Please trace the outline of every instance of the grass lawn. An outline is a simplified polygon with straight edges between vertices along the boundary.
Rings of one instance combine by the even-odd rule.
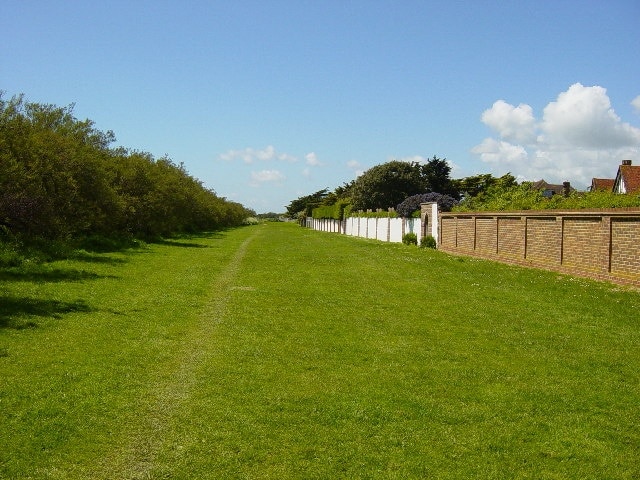
[[[311,231],[289,224],[266,224],[109,254],[80,253],[73,259],[46,264],[0,269],[0,479],[94,479],[345,478],[638,479],[640,471],[640,292],[556,274],[447,255],[435,251]]]

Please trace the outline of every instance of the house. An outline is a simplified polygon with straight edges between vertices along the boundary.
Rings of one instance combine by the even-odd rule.
[[[563,184],[549,184],[543,179],[535,182],[531,185],[533,189],[541,191],[543,196],[549,198],[555,195],[560,195],[569,196],[570,193],[575,190],[570,186],[570,182],[563,182]]]
[[[613,193],[632,194],[640,193],[640,166],[633,166],[631,160],[623,160],[621,165],[619,167],[612,189]]]
[[[608,192],[612,192],[615,180],[616,179],[592,178],[592,182],[590,188],[589,186],[589,191],[593,192],[597,191]]]

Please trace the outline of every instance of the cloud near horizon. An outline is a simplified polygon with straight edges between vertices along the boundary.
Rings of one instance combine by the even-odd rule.
[[[241,160],[247,164],[252,164],[261,161],[275,161],[296,162],[297,158],[294,156],[287,153],[278,153],[272,145],[268,145],[267,147],[258,150],[251,148],[247,148],[240,150],[229,150],[229,151],[219,155],[219,159],[226,161]]]
[[[536,121],[532,107],[526,104],[514,106],[502,100],[496,101],[493,106],[482,114],[481,120],[497,134],[497,138],[489,137],[470,150],[484,162],[490,165],[494,174],[501,175],[508,172],[527,180],[545,179],[552,182],[570,181],[587,186],[593,177],[613,178],[621,161],[628,158],[640,161],[640,129],[622,121],[613,109],[605,88],[598,86],[586,87],[577,82],[545,107],[541,119]],[[640,96],[630,103],[640,111]]]
[[[249,147],[242,149],[233,149],[218,155],[218,159],[227,162],[231,162],[238,161],[246,165],[267,164],[294,164],[299,162],[299,157],[287,153],[277,151],[273,145],[269,145],[264,148],[258,149]],[[255,188],[267,184],[273,184],[284,187],[287,176],[281,170],[272,168],[267,168],[259,171],[249,171],[245,169],[239,169],[238,176],[242,177],[246,175],[249,177],[247,182],[248,186]],[[312,175],[313,168],[321,167],[325,164],[319,160],[315,152],[310,152],[304,156],[304,159],[306,167],[298,173],[303,177],[309,179]],[[288,167],[282,167],[286,170]]]
[[[277,170],[263,170],[259,171],[251,171],[251,186],[257,186],[266,183],[278,183],[283,182],[286,178],[284,174]]]
[[[636,111],[636,113],[640,114],[640,95],[638,96],[632,100],[631,104],[634,108]]]

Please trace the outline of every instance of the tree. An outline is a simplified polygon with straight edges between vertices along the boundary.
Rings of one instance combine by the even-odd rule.
[[[409,196],[420,193],[426,193],[427,181],[421,165],[417,162],[406,162],[394,160],[371,168],[356,179],[351,189],[351,194],[353,210],[361,210],[393,207]]]
[[[328,188],[326,188],[309,195],[300,197],[290,202],[290,204],[286,207],[288,218],[296,218],[300,212],[305,212],[306,216],[311,216],[311,210],[320,205],[328,194]]]
[[[108,146],[114,141],[114,133],[97,130],[91,120],[80,121],[72,115],[73,106],[63,108],[26,102],[21,95],[5,101],[0,91],[0,233],[25,242],[42,239],[76,240],[97,235],[107,237],[142,237],[153,238],[187,232],[205,231],[240,224],[251,212],[241,205],[221,198],[188,174],[183,164],[176,164],[169,158],[154,159],[151,154],[129,151],[122,147],[112,149]]]
[[[497,178],[490,174],[480,174],[459,179],[454,181],[456,188],[464,198],[476,197],[486,191],[492,186],[497,185],[502,188],[506,188],[514,186],[517,184],[516,179],[509,172],[501,177]]]
[[[454,181],[450,177],[451,168],[445,159],[440,159],[435,156],[422,166],[422,172],[427,183],[427,191],[448,195],[459,199],[459,192]]]

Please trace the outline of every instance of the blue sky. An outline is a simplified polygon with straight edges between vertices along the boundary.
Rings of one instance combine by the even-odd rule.
[[[481,173],[511,173],[525,180],[570,181],[575,187],[586,188],[592,177],[613,177],[622,158],[640,164],[640,4],[639,0],[469,1],[270,1],[64,1],[0,0],[0,89],[7,96],[23,93],[29,101],[74,106],[75,117],[93,119],[98,129],[115,131],[118,145],[183,162],[190,173],[220,195],[261,212],[282,212],[291,200],[327,187],[332,191],[370,167],[393,159],[425,161],[434,155],[449,160],[455,178]]]

